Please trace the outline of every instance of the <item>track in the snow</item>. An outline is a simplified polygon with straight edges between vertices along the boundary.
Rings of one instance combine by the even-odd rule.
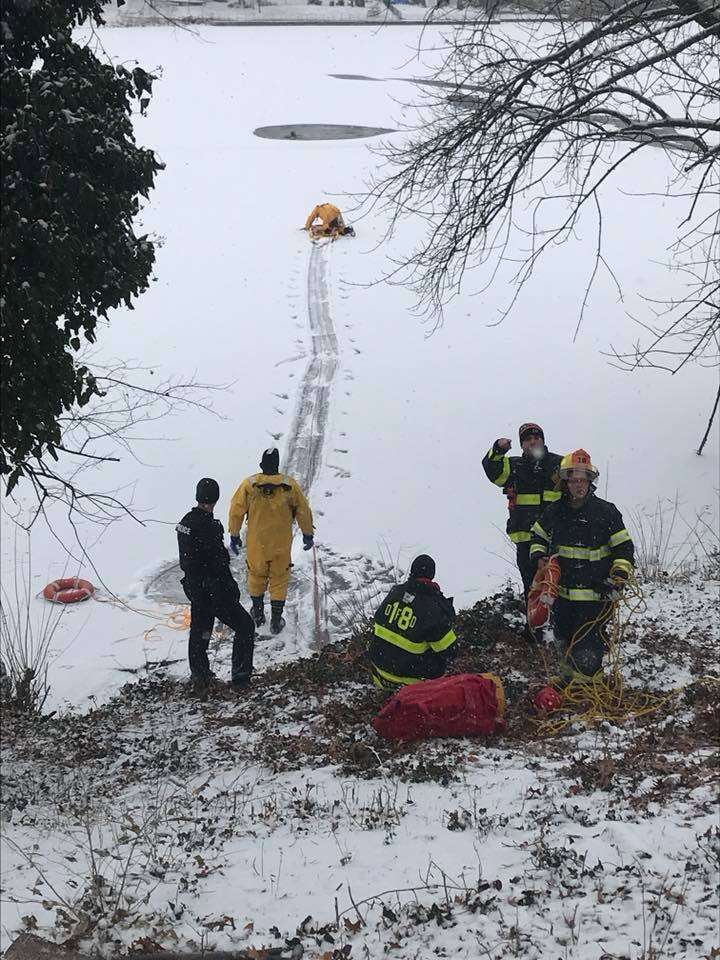
[[[339,348],[330,306],[328,271],[328,245],[315,245],[311,248],[308,270],[308,315],[311,339],[310,357],[301,383],[285,458],[285,472],[295,477],[308,496],[320,469],[329,416],[332,385],[339,365]]]
[[[279,637],[265,636],[271,659],[274,655],[273,647],[301,656],[309,649],[322,647],[330,636],[351,632],[358,617],[373,610],[396,579],[395,565],[358,554],[353,556],[339,554],[327,543],[323,543],[316,554],[319,592],[314,594],[312,577],[297,573],[291,578],[286,609],[287,626]],[[309,498],[321,473],[330,422],[332,392],[340,361],[340,351],[331,308],[330,243],[313,245],[310,251],[307,276],[307,311],[310,341],[309,358],[298,390],[292,424],[287,440],[284,470],[297,479]],[[145,594],[156,601],[187,603],[180,582],[182,573],[177,562],[167,562],[145,581]],[[240,558],[231,557],[231,568],[244,596],[248,592],[244,553]],[[314,605],[319,622],[309,637],[299,612],[310,604]]]
[[[329,419],[332,387],[339,363],[339,347],[330,305],[329,264],[329,243],[312,245],[308,265],[307,288],[308,318],[310,337],[310,355],[299,389],[292,426],[288,437],[284,470],[296,478],[308,497],[321,469]],[[308,595],[312,583],[292,578],[290,586],[288,608],[296,611],[303,598]],[[326,632],[316,627],[313,639],[315,646],[322,646],[326,639]],[[322,558],[317,557],[322,581],[325,580]],[[315,610],[317,615],[327,622],[327,610]]]
[[[339,348],[330,307],[328,273],[328,246],[320,244],[311,247],[308,270],[308,317],[311,340],[310,357],[301,382],[286,452],[285,471],[296,478],[308,497],[320,469],[329,416],[331,389],[339,362]],[[180,583],[182,573],[177,561],[165,564],[145,582],[144,591],[147,596],[160,601],[183,603],[187,602]],[[232,561],[233,572],[243,590],[246,573],[243,562]],[[297,591],[297,583],[291,589],[291,595]]]

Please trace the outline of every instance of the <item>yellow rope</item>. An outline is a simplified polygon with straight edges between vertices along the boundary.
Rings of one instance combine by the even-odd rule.
[[[543,654],[549,685],[560,688],[563,703],[561,708],[548,717],[535,720],[539,734],[547,736],[555,735],[577,720],[590,725],[605,721],[617,723],[655,712],[685,687],[678,688],[661,695],[624,689],[621,668],[622,664],[621,649],[629,622],[638,611],[645,608],[644,597],[635,576],[631,575],[618,598],[609,602],[595,619],[582,625],[573,636],[565,654],[566,659],[575,644],[581,642],[593,628],[608,623],[607,638],[607,669],[588,676],[570,670],[570,678],[564,686],[557,677],[550,677],[549,665]],[[565,665],[566,676],[569,668]]]

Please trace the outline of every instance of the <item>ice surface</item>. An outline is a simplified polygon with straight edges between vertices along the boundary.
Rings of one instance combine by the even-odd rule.
[[[663,189],[670,172],[666,156],[647,153],[626,171],[621,186],[605,192],[605,243],[625,296],[621,302],[612,279],[600,276],[576,343],[572,340],[595,240],[590,224],[580,223],[576,238],[551,253],[508,319],[495,326],[511,291],[504,280],[481,292],[473,271],[436,332],[413,315],[411,293],[381,280],[391,255],[411,248],[422,224],[406,221],[390,242],[383,242],[388,216],[376,207],[355,220],[355,199],[379,161],[372,141],[295,142],[264,140],[252,135],[257,127],[294,121],[396,128],[416,115],[409,105],[420,89],[402,80],[423,75],[423,60],[411,57],[420,35],[415,26],[373,31],[345,26],[289,28],[108,29],[99,34],[112,58],[163,69],[147,117],[137,119],[137,134],[167,165],[141,218],[141,229],[161,235],[155,282],[131,312],[117,310],[99,337],[102,358],[134,358],[155,371],[147,380],[179,375],[224,388],[211,396],[218,417],[192,407],[138,430],[137,460],[127,455],[93,475],[94,487],[125,490],[144,525],[127,518],[104,530],[80,525],[77,533],[95,568],[82,555],[59,511],[51,519],[75,559],[39,524],[32,533],[33,590],[59,575],[81,572],[136,610],[94,602],[66,611],[57,639],[52,674],[55,699],[85,705],[89,696],[105,697],[125,676],[116,670],[156,659],[184,658],[185,632],[172,628],[167,619],[182,596],[171,573],[163,606],[144,587],[176,561],[174,525],[191,504],[197,478],[217,477],[222,493],[217,515],[226,523],[229,500],[240,480],[256,470],[261,451],[275,441],[285,453],[296,419],[324,406],[320,455],[309,492],[316,519],[322,589],[376,580],[381,558],[407,563],[415,553],[430,552],[437,560],[438,579],[463,607],[515,574],[511,549],[504,536],[505,500],[481,472],[480,460],[496,436],[516,437],[518,424],[529,419],[544,424],[550,448],[561,453],[583,445],[601,469],[600,490],[625,511],[678,493],[687,516],[717,500],[717,437],[711,438],[703,458],[693,452],[705,425],[717,372],[694,365],[677,374],[619,372],[603,354],[611,343],[629,347],[639,331],[626,314],[649,315],[638,294],[655,281],[666,292],[679,280],[656,265],[675,236],[681,206],[649,195]],[[323,250],[324,305],[335,342],[332,363],[325,349],[312,351],[313,251],[300,227],[312,206],[325,198],[337,202],[357,229],[356,240],[342,240]],[[296,542],[294,610],[285,637],[267,657],[294,655],[313,642],[312,561]],[[12,586],[16,537],[4,522],[2,583]],[[373,83],[332,78],[332,74],[396,78]]]

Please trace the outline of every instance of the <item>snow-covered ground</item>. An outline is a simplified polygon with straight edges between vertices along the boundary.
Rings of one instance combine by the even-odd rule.
[[[218,513],[224,523],[231,494],[274,440],[308,490],[316,516],[322,618],[334,639],[418,551],[436,556],[440,582],[462,608],[496,590],[515,571],[504,530],[505,502],[483,475],[479,461],[495,436],[515,436],[520,421],[539,420],[556,452],[586,446],[601,469],[600,490],[629,514],[678,497],[682,516],[692,525],[701,510],[712,531],[717,518],[717,436],[695,457],[717,374],[696,364],[679,375],[619,373],[602,354],[610,345],[629,346],[637,333],[626,312],[642,313],[641,291],[664,273],[658,263],[675,234],[680,208],[651,196],[670,176],[664,156],[645,157],[605,199],[605,237],[625,300],[601,277],[576,343],[571,342],[595,241],[590,226],[549,258],[508,320],[494,326],[509,292],[501,282],[478,294],[473,275],[434,335],[414,317],[409,292],[378,281],[392,252],[411,248],[420,225],[410,222],[385,244],[386,216],[375,208],[356,221],[357,239],[312,249],[299,228],[315,202],[333,198],[348,214],[378,160],[365,141],[277,142],[253,136],[256,126],[317,122],[395,128],[411,117],[423,61],[413,58],[418,29],[195,29],[156,28],[103,30],[99,38],[110,57],[163,68],[149,112],[136,129],[168,165],[143,216],[143,228],[163,236],[154,285],[131,312],[118,311],[100,338],[102,358],[132,358],[153,371],[148,380],[177,376],[224,387],[210,394],[217,417],[192,406],[142,428],[132,457],[96,471],[93,486],[125,490],[145,525],[126,519],[104,529],[80,524],[76,543],[58,511],[31,533],[31,593],[58,575],[80,572],[103,584],[98,600],[64,610],[53,644],[51,704],[96,708],[34,726],[10,718],[4,741],[2,943],[23,926],[105,945],[255,947],[290,945],[287,955],[336,960],[345,957],[680,957],[698,960],[717,946],[717,829],[711,794],[713,708],[717,657],[716,584],[703,579],[645,587],[647,607],[627,634],[625,678],[630,689],[682,690],[648,718],[540,740],[527,717],[527,689],[544,676],[541,659],[501,619],[465,621],[467,668],[491,667],[511,680],[509,734],[492,745],[459,741],[396,748],[380,742],[368,725],[378,697],[362,680],[358,652],[346,647],[298,661],[314,649],[311,557],[298,550],[286,633],[258,646],[259,682],[241,703],[222,694],[198,704],[172,677],[185,675],[186,631],[178,592],[174,524],[191,504],[197,478],[215,475],[223,491]],[[25,574],[28,544],[4,515],[2,582],[11,599]],[[102,705],[146,661],[179,661]],[[393,79],[377,82],[332,78],[332,73]],[[687,539],[685,520],[677,519],[671,542]],[[215,657],[224,672],[228,646],[221,638]]]
[[[631,345],[639,330],[626,315],[648,311],[640,296],[649,284],[669,292],[679,279],[657,264],[674,238],[682,207],[651,195],[664,187],[670,171],[664,155],[647,155],[624,175],[622,192],[607,190],[603,223],[609,258],[624,291],[622,302],[611,279],[600,277],[576,343],[572,341],[595,239],[590,224],[545,261],[509,319],[495,326],[509,290],[501,281],[480,293],[472,274],[434,335],[413,315],[410,292],[378,281],[393,251],[410,249],[421,224],[409,222],[385,244],[386,214],[372,208],[356,224],[358,237],[318,251],[311,270],[311,249],[300,227],[315,202],[333,198],[353,220],[353,201],[378,162],[370,141],[295,142],[260,139],[252,134],[258,126],[287,123],[347,123],[394,128],[413,118],[418,86],[403,81],[425,74],[418,29],[196,28],[104,29],[98,38],[111,58],[162,70],[147,118],[137,118],[138,139],[156,149],[167,166],[142,217],[143,228],[163,236],[154,283],[132,312],[117,311],[99,339],[102,359],[130,358],[153,370],[147,381],[176,376],[224,386],[210,395],[217,417],[190,406],[137,430],[136,454],[95,472],[93,487],[124,490],[145,526],[126,518],[105,530],[87,525],[78,527],[85,558],[58,511],[51,519],[69,555],[41,523],[32,532],[32,593],[59,575],[81,572],[104,585],[100,599],[66,610],[55,638],[51,672],[53,704],[107,697],[126,677],[117,669],[174,659],[183,673],[186,635],[174,601],[178,595],[174,525],[191,504],[197,478],[211,474],[223,491],[217,513],[224,522],[236,484],[256,470],[261,450],[276,440],[282,451],[312,435],[320,457],[308,491],[316,518],[323,613],[333,636],[342,617],[330,615],[352,599],[379,588],[417,552],[428,551],[437,559],[439,580],[461,607],[486,594],[515,572],[504,535],[505,501],[483,476],[480,460],[495,436],[516,437],[518,423],[531,419],[544,424],[551,450],[589,449],[601,470],[600,490],[627,512],[678,495],[686,519],[707,508],[711,528],[716,518],[718,444],[713,435],[702,458],[693,452],[705,425],[717,372],[694,364],[675,377],[656,372],[629,375],[610,366],[603,350]],[[297,547],[290,624],[282,640],[257,652],[260,666],[312,647],[312,565]],[[12,595],[28,544],[4,516],[2,582]],[[306,387],[327,414],[320,428],[303,422],[302,396]],[[330,74],[392,78],[384,82],[338,79]],[[311,327],[324,315],[320,354]],[[302,479],[304,463],[290,460]],[[682,520],[675,536],[687,536]]]
[[[625,671],[628,697],[661,691],[650,714],[587,726],[573,720],[558,736],[547,736],[530,717],[528,695],[544,676],[543,657],[511,628],[516,616],[505,594],[472,610],[459,623],[460,671],[491,669],[508,676],[508,731],[495,739],[428,741],[408,745],[384,743],[369,725],[383,695],[361,681],[362,648],[352,641],[266,671],[243,699],[221,688],[206,701],[192,699],[185,684],[159,677],[131,684],[105,708],[41,722],[6,716],[3,729],[2,944],[23,928],[111,956],[165,949],[250,949],[253,960],[326,960],[435,957],[546,960],[709,958],[719,944],[717,887],[720,846],[716,811],[718,690],[717,584],[696,577],[684,584],[652,588],[648,610],[638,616]],[[682,688],[663,700],[667,687]]]

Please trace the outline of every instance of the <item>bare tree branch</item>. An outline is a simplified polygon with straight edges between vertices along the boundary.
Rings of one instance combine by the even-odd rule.
[[[34,507],[22,510],[13,490],[9,497],[17,503],[16,521],[24,529],[31,529],[40,516],[45,518],[48,505],[59,503],[65,505],[72,527],[77,519],[105,526],[125,515],[141,524],[145,522],[134,508],[128,489],[95,489],[83,482],[83,473],[100,465],[120,462],[122,452],[137,460],[136,443],[143,438],[136,433],[140,426],[159,421],[180,409],[190,407],[216,415],[208,398],[210,393],[228,386],[204,384],[191,379],[165,380],[154,386],[141,383],[142,377],[149,378],[153,372],[137,363],[119,361],[111,365],[101,364],[86,356],[81,360],[92,372],[101,388],[101,393],[85,406],[72,408],[60,421],[63,441],[54,448],[63,455],[62,463],[51,451],[22,463],[22,476],[34,494]]]
[[[388,239],[406,217],[421,217],[427,229],[415,249],[392,260],[383,280],[409,286],[416,293],[418,310],[441,324],[444,306],[458,293],[469,269],[483,267],[495,281],[502,266],[515,265],[502,318],[506,317],[549,248],[571,241],[587,207],[595,210],[598,237],[579,309],[578,328],[602,266],[614,276],[603,234],[601,200],[634,156],[662,150],[669,172],[666,195],[687,203],[676,241],[670,249],[668,267],[679,277],[672,298],[646,290],[643,297],[650,317],[634,318],[650,336],[630,351],[613,348],[614,361],[628,369],[659,365],[676,371],[692,361],[718,363],[720,330],[720,3],[716,0],[630,1],[594,3],[592,23],[568,20],[568,3],[553,4],[546,19],[507,32],[499,24],[479,19],[447,36],[434,77],[425,81],[420,123],[409,129],[405,140],[379,148],[383,162],[362,203],[389,211]]]
[[[708,423],[707,428],[697,451],[699,457],[702,453],[705,445],[708,439],[720,402],[720,384],[718,390]]]

